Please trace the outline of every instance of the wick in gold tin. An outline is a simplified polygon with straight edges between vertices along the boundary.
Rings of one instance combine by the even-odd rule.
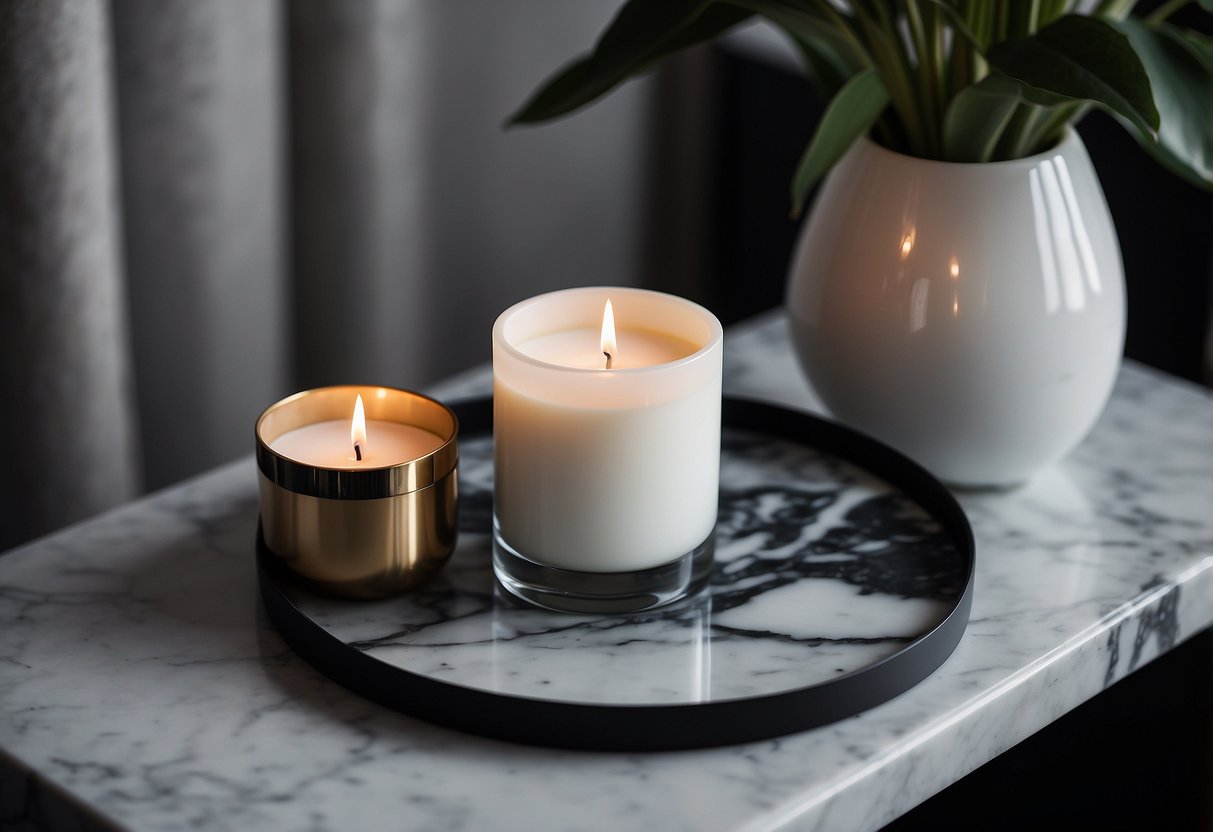
[[[349,385],[319,388],[299,393],[270,406],[256,421],[256,440],[262,532],[266,546],[295,572],[319,589],[348,597],[369,598],[382,597],[416,587],[437,573],[449,558],[456,540],[458,425],[454,414],[440,402],[413,392],[383,387]]]

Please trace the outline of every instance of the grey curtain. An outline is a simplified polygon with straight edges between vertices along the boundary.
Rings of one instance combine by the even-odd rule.
[[[288,365],[284,244],[283,121],[279,7],[267,2],[195,2],[191,0],[114,0],[111,6],[122,205],[135,392],[140,415],[145,483],[154,488],[238,454],[247,445],[248,417],[265,395],[280,391],[287,379]]]
[[[509,303],[540,291],[574,285],[638,282],[644,241],[650,91],[643,81],[572,120],[535,130],[501,131],[501,121],[547,72],[591,43],[619,4],[584,0],[463,0],[0,0],[0,433],[6,448],[0,468],[0,549],[250,451],[253,419],[263,407],[294,389],[348,380],[417,387],[487,358],[490,321]]]
[[[113,92],[108,14],[100,2],[66,2],[41,4],[0,4],[0,392],[0,432],[7,446],[0,478],[0,547],[135,494],[140,483],[139,448],[131,374],[112,111]]]

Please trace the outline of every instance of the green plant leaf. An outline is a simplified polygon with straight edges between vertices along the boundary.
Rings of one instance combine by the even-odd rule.
[[[798,166],[792,185],[792,216],[799,216],[810,188],[841,157],[857,138],[870,128],[888,104],[888,93],[876,70],[870,68],[859,73],[846,83],[828,105],[815,133]]]
[[[1189,46],[1191,50],[1212,73],[1213,71],[1213,38],[1198,32],[1186,29],[1176,30],[1176,34]]]
[[[867,65],[865,57],[846,36],[844,13],[835,10],[832,16],[821,10],[820,5],[807,0],[721,0],[747,10],[770,21],[790,38],[800,53],[809,82],[823,98],[831,99],[846,82]]]
[[[732,28],[744,22],[754,15],[748,11],[730,3],[715,2],[707,6],[699,16],[673,33],[671,37],[661,41],[657,49],[647,60],[647,64],[639,67],[638,72],[646,71],[663,58],[688,48],[714,40]]]
[[[963,89],[953,97],[945,112],[943,128],[943,149],[945,160],[957,162],[982,162],[990,160],[1001,135],[1017,106],[1023,101],[1018,84],[1000,73],[993,73],[980,82]]]
[[[1031,36],[1011,39],[989,49],[988,58],[992,66],[1029,88],[1025,93],[1031,98],[1031,89],[1075,100],[1088,100],[1125,119],[1146,136],[1153,136],[1159,127],[1159,119],[1146,70],[1126,36],[1107,21],[1076,15],[1066,15]]]
[[[722,0],[757,14],[786,29],[800,34],[819,33],[841,37],[835,27],[836,19],[832,19],[809,2],[802,0]]]
[[[818,95],[824,100],[829,100],[855,72],[834,52],[817,42],[800,37],[785,28],[780,27],[796,48],[800,56],[805,73],[810,84]]]
[[[836,12],[836,17],[831,18],[802,0],[723,0],[744,8],[768,20],[780,28],[795,41],[803,53],[811,53],[805,57],[811,71],[816,66],[824,66],[834,71],[835,91],[867,63],[864,57],[847,38],[841,22],[844,18],[841,12]]]
[[[551,78],[508,120],[507,124],[533,123],[553,119],[593,102],[633,76],[647,70],[660,59],[695,44],[711,40],[751,16],[749,11],[732,5],[711,3],[707,0],[630,0],[621,9],[599,40],[593,52],[573,63]]]
[[[1002,156],[995,152],[1004,130],[1011,121],[1018,107],[1027,106],[1046,109],[1055,114],[1058,106],[1073,103],[1073,99],[1026,86],[995,70],[981,81],[963,89],[954,96],[945,113],[943,129],[945,160],[959,162],[986,162]],[[1050,114],[1042,113],[1035,119],[1046,119]]]
[[[1213,189],[1213,73],[1196,47],[1188,42],[1175,27],[1164,24],[1149,26],[1133,17],[1114,24],[1127,35],[1146,68],[1160,116],[1157,142],[1138,137],[1143,147],[1165,166],[1203,187]]]

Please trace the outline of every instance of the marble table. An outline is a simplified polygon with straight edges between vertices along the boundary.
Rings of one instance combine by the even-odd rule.
[[[259,606],[252,546],[257,513],[251,456],[0,556],[0,824],[34,818],[56,829],[592,829],[659,828],[671,830],[876,829],[1213,622],[1213,401],[1208,392],[1129,362],[1121,373],[1112,401],[1092,434],[1070,458],[1016,491],[959,493],[976,535],[978,564],[971,622],[956,652],[934,675],[902,696],[853,718],[781,739],[707,750],[642,754],[559,751],[487,740],[434,726],[368,703],[320,675],[286,649]],[[816,406],[794,366],[781,318],[768,314],[729,331],[726,343],[726,388],[730,393],[812,410]],[[448,399],[485,393],[489,376],[481,368],[441,385],[433,392]]]

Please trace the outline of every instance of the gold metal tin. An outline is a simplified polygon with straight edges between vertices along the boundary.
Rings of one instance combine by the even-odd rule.
[[[458,427],[456,416],[440,402],[413,392],[384,387],[345,385],[306,390],[272,405],[258,419],[255,428],[262,532],[267,547],[298,574],[322,590],[348,597],[367,598],[382,597],[416,587],[440,571],[453,550],[456,538]],[[320,421],[350,418],[354,399],[362,394],[366,418],[408,424],[435,433],[446,441],[426,456],[391,466],[353,470],[308,465],[282,456],[271,449],[272,441],[290,430]]]

